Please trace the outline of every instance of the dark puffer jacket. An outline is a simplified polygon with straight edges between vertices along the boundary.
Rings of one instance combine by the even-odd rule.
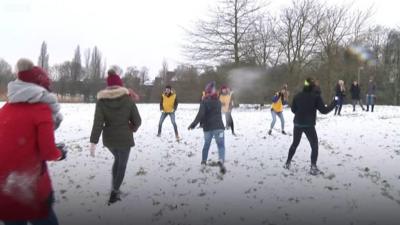
[[[321,113],[326,114],[333,110],[336,105],[336,103],[334,100],[327,108],[324,104],[322,99],[320,95],[311,90],[309,91],[305,91],[301,92],[294,97],[291,107],[292,112],[295,114],[294,121],[294,125],[298,127],[310,127],[315,126],[316,122],[316,112],[318,109]]]
[[[222,120],[221,107],[221,103],[217,97],[207,97],[200,103],[200,107],[197,115],[195,119],[189,127],[191,129],[195,128],[197,124],[201,122],[203,126],[203,131],[207,132],[208,131],[216,130],[220,129],[224,129],[224,125]]]
[[[134,142],[132,130],[136,131],[141,124],[141,118],[135,103],[134,103],[129,95],[128,89],[121,87],[108,88],[99,92],[97,96],[98,101],[97,101],[93,126],[90,139],[90,143],[98,143],[101,133],[103,133],[103,145],[109,148],[125,148],[134,146]],[[132,128],[131,129],[129,124],[131,124]]]
[[[352,84],[350,89],[351,95],[353,100],[360,100],[360,88],[358,84],[356,85]]]

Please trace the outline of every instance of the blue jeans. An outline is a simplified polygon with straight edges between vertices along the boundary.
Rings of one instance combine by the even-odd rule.
[[[162,112],[159,123],[158,130],[158,135],[160,135],[162,130],[162,127],[163,123],[167,116],[170,116],[171,122],[174,128],[175,135],[178,136],[178,131],[175,119],[175,114],[174,112],[170,113],[168,113]]]
[[[28,223],[28,222],[33,225],[58,225],[58,220],[52,208],[51,208],[49,212],[49,214],[47,218],[38,220],[24,221],[3,221],[4,223],[4,225],[27,225]]]
[[[271,130],[273,129],[276,122],[276,115],[277,117],[277,114],[280,119],[281,123],[281,128],[283,132],[284,130],[284,126],[285,120],[284,122],[283,112],[276,112],[273,110],[271,110],[272,120],[270,128]]]
[[[368,110],[369,112],[369,108],[371,105],[371,110],[373,113],[374,109],[375,99],[375,95],[371,95],[367,94],[366,97],[367,112]]]
[[[218,148],[219,161],[220,161],[223,163],[225,160],[225,149],[224,134],[224,130],[222,129],[217,129],[219,130],[205,131],[204,134],[204,144],[202,152],[202,161],[207,161],[208,157],[208,154],[212,139],[215,138],[216,143]]]

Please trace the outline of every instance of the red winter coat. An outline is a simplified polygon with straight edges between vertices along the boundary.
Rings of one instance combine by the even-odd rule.
[[[30,220],[39,219],[47,217],[50,205],[50,198],[52,191],[51,181],[47,169],[46,161],[52,160],[56,160],[61,157],[61,152],[55,147],[53,124],[51,110],[48,105],[43,103],[34,104],[22,103],[14,104],[6,103],[0,110],[0,220]]]

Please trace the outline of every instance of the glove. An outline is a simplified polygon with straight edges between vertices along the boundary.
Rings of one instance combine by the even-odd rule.
[[[64,143],[56,143],[57,150],[58,148],[61,152],[61,158],[60,156],[59,161],[66,159],[68,151],[67,152],[66,147]]]
[[[91,143],[90,148],[90,155],[91,157],[95,157],[96,145],[97,144]]]

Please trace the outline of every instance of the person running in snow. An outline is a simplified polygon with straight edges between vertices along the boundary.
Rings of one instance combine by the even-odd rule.
[[[231,129],[233,135],[235,136],[234,125],[233,119],[231,114],[233,106],[234,106],[234,101],[233,92],[225,85],[224,85],[221,87],[219,99],[222,105],[222,113],[224,113],[226,121],[226,129]]]
[[[335,108],[335,112],[334,115],[341,115],[342,106],[344,101],[345,96],[345,87],[344,82],[343,80],[339,80],[336,86],[336,96],[338,100],[338,103]]]
[[[53,208],[54,199],[50,176],[47,165],[47,161],[59,161],[66,158],[67,152],[64,145],[55,145],[54,130],[55,126],[54,121],[54,102],[46,102],[51,98],[47,89],[50,84],[50,80],[46,72],[42,68],[34,66],[32,62],[26,59],[22,59],[17,62],[18,79],[10,83],[8,92],[9,100],[0,110],[1,122],[0,127],[0,219],[5,225],[20,224],[39,224],[58,225],[58,220]]]
[[[325,106],[322,99],[320,95],[316,94],[314,90],[314,80],[311,78],[307,78],[304,83],[304,87],[302,92],[298,93],[294,98],[291,107],[292,112],[295,114],[294,119],[293,141],[290,147],[287,159],[284,168],[289,169],[291,164],[292,159],[300,142],[302,134],[305,133],[307,138],[310,143],[312,151],[311,158],[311,165],[310,172],[312,175],[316,175],[320,172],[317,166],[318,150],[318,140],[317,133],[315,128],[316,122],[316,112],[317,110],[324,114],[328,113],[334,109],[336,105],[336,97],[328,107]]]
[[[374,110],[374,108],[376,97],[375,93],[376,91],[376,83],[374,81],[372,75],[368,83],[368,87],[366,97],[366,101],[367,107],[366,111],[368,112],[371,105],[371,112],[375,111]]]
[[[45,103],[49,105],[51,109],[55,130],[59,127],[63,119],[63,116],[60,111],[60,105],[57,98],[54,94],[50,93],[50,89],[51,81],[47,72],[41,68],[34,65],[32,61],[28,59],[23,58],[17,61],[17,68],[18,72],[16,80],[9,83],[8,86],[8,92],[7,97],[9,103],[20,103],[27,102],[32,104],[35,103]]]
[[[109,70],[107,80],[107,88],[98,92],[93,125],[90,138],[91,145],[90,150],[91,155],[94,157],[97,143],[99,142],[100,135],[102,134],[103,140],[103,145],[108,148],[114,157],[114,161],[112,169],[112,189],[108,203],[109,205],[121,200],[120,193],[120,187],[124,178],[131,148],[135,145],[132,131],[136,132],[141,124],[141,118],[136,105],[129,95],[129,90],[123,87],[122,81],[114,70]]]
[[[171,122],[174,128],[175,136],[178,141],[180,138],[178,132],[177,125],[175,119],[175,113],[177,109],[178,105],[178,101],[176,93],[174,91],[170,85],[167,85],[164,91],[161,96],[160,105],[160,111],[162,111],[162,113],[159,121],[158,132],[157,136],[160,137],[161,135],[163,122],[167,116],[170,116]]]
[[[284,102],[286,101],[284,97],[285,92],[285,88],[280,91],[275,93],[275,94],[272,100],[271,110],[272,120],[268,134],[271,135],[272,133],[272,129],[273,129],[276,122],[276,117],[277,115],[280,119],[281,123],[281,133],[285,135],[286,135],[286,133],[284,129],[284,125],[283,108]]]
[[[364,108],[362,102],[360,98],[360,88],[358,82],[355,80],[354,80],[351,86],[350,90],[352,98],[353,112],[355,111],[355,107],[357,103],[361,106],[361,107],[364,112]]]
[[[194,129],[201,120],[203,123],[204,140],[204,144],[202,152],[202,158],[201,165],[205,166],[207,162],[209,149],[213,138],[215,139],[218,149],[219,160],[218,164],[220,168],[220,172],[223,174],[227,171],[224,165],[225,157],[224,125],[222,120],[221,107],[221,103],[218,98],[215,80],[206,85],[205,92],[205,96],[201,102],[200,107],[195,119],[188,128],[190,130]]]

